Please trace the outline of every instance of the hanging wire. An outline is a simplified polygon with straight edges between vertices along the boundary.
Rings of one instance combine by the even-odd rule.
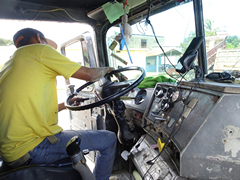
[[[156,41],[158,45],[162,51],[164,55],[164,58],[166,57],[169,63],[176,69],[176,68],[169,59],[164,50],[160,44],[157,38],[153,27],[149,19],[152,5],[152,0],[149,0],[147,1],[148,5],[148,10],[146,20],[146,24],[149,24],[151,28]],[[169,74],[166,69],[165,65],[165,58],[164,60],[164,70],[169,76],[177,81],[179,80]],[[180,76],[186,80],[183,75],[179,74]]]
[[[82,20],[80,20],[76,19],[69,14],[66,10],[62,8],[58,8],[50,10],[41,10],[44,5],[42,5],[39,10],[28,9],[24,10],[23,10],[22,14],[24,14],[26,12],[37,12],[37,13],[33,19],[30,20],[34,20],[38,17],[39,13],[46,13],[58,11],[63,11],[73,20],[78,22],[82,22]],[[26,19],[25,16],[24,18]]]

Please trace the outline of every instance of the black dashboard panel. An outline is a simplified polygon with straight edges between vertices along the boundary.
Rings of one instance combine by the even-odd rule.
[[[136,99],[126,100],[124,100],[125,105],[133,110],[135,110],[142,113],[143,114],[147,109],[149,103],[152,97],[152,94],[154,90],[154,88],[140,89],[137,88],[128,94],[129,97],[132,97]]]

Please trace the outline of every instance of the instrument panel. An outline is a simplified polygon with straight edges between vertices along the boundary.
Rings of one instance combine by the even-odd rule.
[[[164,132],[167,136],[171,136],[174,143],[175,143],[179,150],[184,148],[196,132],[213,108],[219,97],[218,93],[213,93],[207,92],[203,90],[199,90],[193,87],[183,87],[185,86],[178,87],[174,85],[170,84],[158,83],[155,88],[153,94],[152,98],[148,105],[148,110],[144,115],[145,120],[149,122],[154,124],[154,126],[158,128],[160,132]],[[209,108],[205,109],[206,104]]]

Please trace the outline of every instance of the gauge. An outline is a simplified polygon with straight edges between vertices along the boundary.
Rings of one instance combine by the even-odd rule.
[[[169,103],[165,100],[163,100],[161,104],[161,110],[164,111],[168,110],[169,107]]]
[[[171,86],[169,89],[168,87],[167,93],[167,97],[170,98],[173,96],[174,90]]]
[[[162,88],[159,84],[156,88],[155,92],[155,96],[159,98],[162,98],[166,92],[166,89]]]
[[[176,102],[181,100],[182,99],[182,95],[181,91],[175,91],[172,96],[171,99],[172,102]]]
[[[157,104],[153,107],[152,112],[153,114],[157,114],[160,110],[159,105]]]
[[[147,94],[146,90],[140,90],[137,94],[135,98],[135,104],[141,104],[145,99]]]

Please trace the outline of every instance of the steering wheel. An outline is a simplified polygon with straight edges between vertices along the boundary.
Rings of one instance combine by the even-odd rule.
[[[82,90],[88,86],[94,83],[95,82],[88,82],[83,85],[77,89],[75,93],[70,94],[66,101],[65,106],[70,110],[74,111],[78,111],[92,108],[103,105],[104,104],[122,96],[136,87],[142,81],[145,76],[145,71],[142,67],[138,67],[134,66],[132,67],[128,67],[115,70],[107,74],[101,79],[99,81],[100,85],[101,84],[95,93],[96,95],[96,93],[103,98],[99,101],[85,105],[77,106],[71,106],[69,103],[71,99],[75,96]],[[141,72],[141,73],[140,77],[133,81],[121,82],[112,82],[110,79],[111,76],[118,73],[126,71],[130,71],[133,70],[137,70]],[[99,91],[98,93],[96,92]]]

